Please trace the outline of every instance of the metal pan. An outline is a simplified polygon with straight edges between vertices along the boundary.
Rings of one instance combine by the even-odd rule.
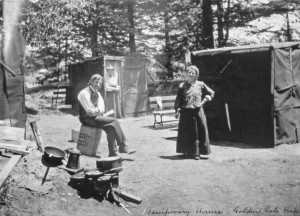
[[[58,148],[50,146],[48,146],[44,148],[44,155],[45,159],[48,163],[57,164],[62,164],[62,160],[65,159],[66,155],[66,152]]]

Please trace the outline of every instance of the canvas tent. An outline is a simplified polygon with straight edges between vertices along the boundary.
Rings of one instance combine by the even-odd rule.
[[[25,107],[24,75],[25,49],[26,44],[18,22],[18,16],[17,12],[22,8],[22,1],[7,1],[3,1],[3,21],[3,33],[4,31],[3,46],[1,47],[0,62],[1,60],[0,69],[0,126],[8,126],[13,127],[26,128],[26,121],[27,119]]]
[[[235,47],[229,47],[197,51],[192,53],[192,63],[196,65],[201,71],[200,79],[204,81],[216,91],[215,99],[205,107],[207,113],[211,136],[217,135],[220,138],[244,142],[259,146],[271,147],[285,143],[300,143],[300,51],[299,42],[287,42],[285,43],[252,45]]]
[[[68,89],[67,96],[69,102],[72,106],[74,111],[78,111],[78,105],[77,94],[85,87],[86,87],[89,80],[92,75],[98,73],[104,77],[104,83],[106,82],[107,76],[107,65],[113,66],[116,71],[118,79],[118,82],[121,88],[120,92],[116,100],[112,101],[109,94],[104,87],[101,93],[104,98],[107,111],[111,109],[115,110],[115,117],[120,118],[128,116],[135,116],[147,113],[147,106],[148,94],[145,67],[146,59],[139,57],[109,56],[103,56],[90,59],[86,61],[74,64],[68,66],[68,72],[70,83],[70,88]]]

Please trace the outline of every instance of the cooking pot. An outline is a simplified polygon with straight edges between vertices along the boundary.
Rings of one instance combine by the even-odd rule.
[[[49,163],[53,165],[60,165],[64,163],[62,162],[65,158],[66,156],[66,152],[58,148],[50,146],[48,146],[44,148],[44,157],[47,163]]]
[[[98,170],[103,172],[116,168],[121,168],[122,166],[122,160],[119,156],[115,156],[115,157],[102,158],[96,161],[96,165]]]

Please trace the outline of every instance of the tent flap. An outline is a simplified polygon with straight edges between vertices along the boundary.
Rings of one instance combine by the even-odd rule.
[[[146,77],[145,69],[146,59],[142,58],[126,57],[123,70],[123,101],[124,111],[125,115],[132,114],[134,115],[140,113],[147,113],[147,105],[148,95]]]
[[[300,109],[300,49],[294,49],[290,48],[280,49],[274,49],[274,78],[275,76],[274,85],[274,107],[276,123],[276,137],[275,146],[283,143],[295,143],[299,142],[299,133],[297,137],[297,131],[299,131],[300,123],[299,119]]]
[[[274,57],[275,59],[275,90],[279,91],[286,88],[291,87],[299,83],[300,83],[300,75],[299,71],[300,67],[299,52],[299,50],[291,50],[293,49],[285,50],[277,49],[276,48]]]
[[[297,130],[300,126],[300,122],[299,118],[300,114],[300,107],[296,108],[284,109],[283,110],[277,111],[275,116],[276,120],[276,141],[275,145],[283,144],[285,143],[290,144],[299,142],[299,141],[297,137]]]

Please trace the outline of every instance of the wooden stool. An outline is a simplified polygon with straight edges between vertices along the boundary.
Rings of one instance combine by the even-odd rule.
[[[100,143],[102,133],[102,129],[92,127],[84,125],[81,125],[77,145],[77,149],[80,150],[81,154],[88,156],[96,156],[97,152],[98,146]]]

